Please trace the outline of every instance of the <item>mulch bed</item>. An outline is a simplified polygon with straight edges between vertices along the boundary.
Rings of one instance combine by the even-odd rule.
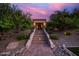
[[[79,32],[78,32],[74,30],[64,30],[66,31],[54,32],[59,35],[59,40],[53,40],[52,38],[52,40],[56,45],[60,45],[64,44],[69,47],[70,46],[79,46]],[[65,36],[64,33],[65,32],[67,31],[71,31],[73,33],[69,36]],[[54,33],[53,31],[52,33]]]
[[[0,40],[0,52],[6,51],[6,48],[8,44],[12,42],[16,42],[17,40],[16,37],[17,34],[13,32],[7,32],[6,34],[5,32],[2,38],[4,39]],[[19,47],[22,46],[24,46],[26,42],[26,40],[22,40],[22,41],[18,41],[19,42],[20,42]],[[22,33],[31,32],[29,31],[25,31],[27,30],[19,32],[21,33],[24,32]]]

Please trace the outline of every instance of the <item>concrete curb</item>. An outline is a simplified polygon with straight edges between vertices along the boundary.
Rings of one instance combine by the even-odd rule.
[[[66,48],[65,44],[62,45],[64,46],[62,46],[66,53],[67,53],[71,56],[76,56],[76,54],[75,54]]]
[[[33,37],[35,33],[36,29],[34,29],[30,36],[30,37],[26,44],[26,48],[27,50],[30,46],[33,39]]]
[[[44,31],[47,37],[50,44],[50,47],[52,48],[56,47],[55,46],[51,39],[50,38],[49,34],[47,33],[45,29],[44,30]]]

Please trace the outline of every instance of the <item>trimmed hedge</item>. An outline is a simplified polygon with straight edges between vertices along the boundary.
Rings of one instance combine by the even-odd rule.
[[[18,40],[27,40],[29,37],[29,35],[23,33],[16,36],[17,41]]]
[[[64,33],[65,36],[70,36],[72,33],[69,31],[65,32]]]
[[[56,34],[50,34],[50,38],[54,40],[58,40],[59,38],[60,37]]]

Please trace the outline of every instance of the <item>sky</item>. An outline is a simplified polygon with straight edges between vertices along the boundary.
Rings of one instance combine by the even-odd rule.
[[[23,3],[19,3],[17,4],[13,4],[17,6],[17,9],[18,7],[21,11],[22,9],[22,12],[26,14],[27,12],[33,15],[30,17],[33,19],[39,18],[38,19],[42,18],[43,19],[49,19],[49,16],[53,13],[55,12],[53,11],[59,11],[57,10],[63,11],[61,10],[67,9],[67,11],[72,12],[73,9],[78,7],[79,5],[78,3],[25,3],[21,4]]]

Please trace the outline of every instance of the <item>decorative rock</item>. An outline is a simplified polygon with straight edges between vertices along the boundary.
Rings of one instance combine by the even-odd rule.
[[[17,56],[15,55],[17,54],[14,53],[10,54],[10,56]]]
[[[50,45],[51,48],[55,48],[55,46],[51,39],[50,38],[49,34],[47,33],[45,29],[44,30],[44,31],[49,41]]]
[[[58,31],[58,28],[54,28],[55,31]]]
[[[51,39],[49,39],[49,40],[51,47],[52,48],[56,47],[55,46]]]
[[[24,52],[22,51],[26,48],[21,48],[20,50],[16,51],[16,55],[18,53]]]
[[[26,44],[26,48],[27,50],[30,46],[33,39],[33,37],[35,33],[36,29],[34,29],[30,36],[30,37]]]
[[[10,42],[6,48],[7,50],[8,48],[8,50],[17,48],[19,44],[19,42],[11,42],[11,44]]]
[[[0,53],[0,56],[7,56],[11,54],[10,50],[9,52],[4,52]]]

